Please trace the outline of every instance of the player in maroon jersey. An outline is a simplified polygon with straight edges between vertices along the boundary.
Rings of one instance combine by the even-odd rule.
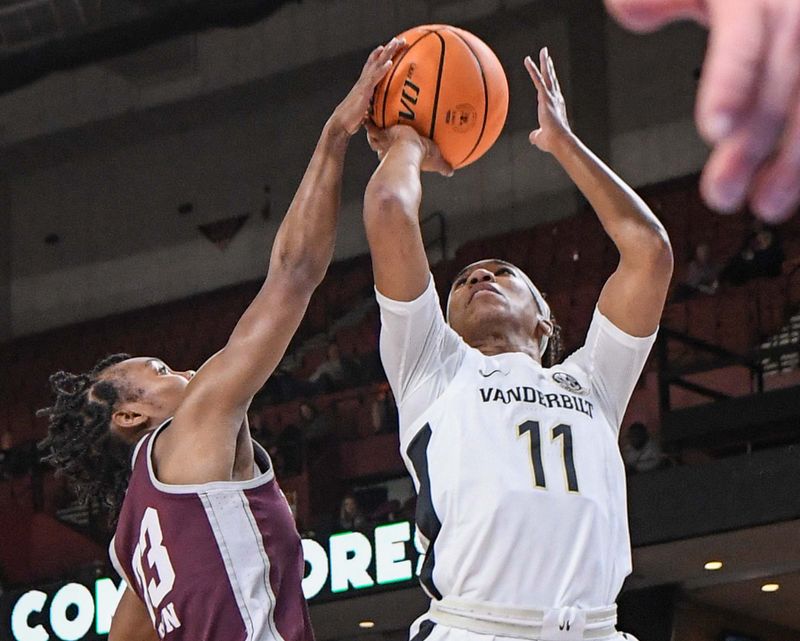
[[[252,398],[277,366],[332,258],[344,157],[349,139],[362,126],[374,87],[391,66],[391,58],[403,44],[395,40],[372,51],[356,84],[328,119],[301,183],[276,236],[265,283],[236,326],[227,344],[196,372],[175,372],[157,358],[114,356],[100,362],[90,373],[75,375],[60,371],[50,378],[56,395],[54,406],[43,411],[50,421],[46,440],[47,458],[74,482],[81,497],[103,500],[117,524],[109,554],[128,585],[113,619],[110,641],[154,639],[197,641],[308,641],[313,639],[301,586],[304,565],[301,544],[288,505],[276,483],[268,455],[250,439],[246,413]]]

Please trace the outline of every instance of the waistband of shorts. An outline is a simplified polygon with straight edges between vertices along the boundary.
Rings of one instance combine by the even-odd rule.
[[[601,608],[581,609],[570,607],[546,609],[511,607],[500,604],[484,602],[477,602],[451,596],[446,596],[439,600],[432,600],[428,615],[430,619],[437,623],[478,633],[538,641],[550,641],[542,636],[546,618],[558,618],[567,621],[581,611],[586,618],[582,637],[587,641],[603,641],[616,638],[617,604]]]

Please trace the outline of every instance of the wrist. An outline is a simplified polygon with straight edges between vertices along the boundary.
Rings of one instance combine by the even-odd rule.
[[[395,150],[395,155],[401,154],[407,158],[421,164],[429,152],[427,141],[419,136],[419,135],[412,127],[405,125],[398,125],[387,130],[389,134],[388,143],[388,151]]]
[[[417,136],[403,136],[398,138],[393,142],[392,146],[401,149],[403,153],[420,162],[421,164],[428,152],[427,144],[422,139]]]
[[[553,156],[557,157],[570,153],[580,146],[580,141],[576,135],[570,130],[565,130],[554,136],[551,145],[551,152]]]
[[[334,113],[328,120],[323,128],[322,139],[328,143],[338,146],[342,145],[346,146],[352,136],[343,123]]]

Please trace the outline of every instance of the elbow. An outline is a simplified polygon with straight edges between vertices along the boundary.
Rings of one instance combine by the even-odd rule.
[[[674,264],[673,252],[669,238],[665,229],[659,223],[642,224],[638,223],[627,227],[615,243],[620,253],[620,259],[628,264],[655,274],[672,275]]]
[[[412,221],[416,224],[418,214],[419,198],[415,198],[405,190],[385,181],[373,179],[368,185],[365,193],[364,204],[364,219],[365,225],[369,226],[379,220],[384,225],[390,221]]]
[[[674,258],[671,244],[666,231],[663,227],[658,226],[641,242],[642,253],[651,269],[660,273],[672,275],[674,267]]]
[[[331,260],[320,260],[309,256],[308,260],[295,262],[285,270],[286,276],[291,279],[296,290],[310,294],[314,292],[324,279]]]
[[[280,263],[271,265],[269,271],[267,279],[275,285],[286,289],[286,291],[291,291],[293,296],[310,297],[321,283],[327,271],[327,264],[323,265],[310,262],[300,262],[294,261],[290,263]]]
[[[288,252],[275,252],[271,259],[268,273],[270,278],[292,283],[294,290],[311,293],[320,285],[326,274],[332,255],[332,246],[329,252],[310,252],[299,254]]]

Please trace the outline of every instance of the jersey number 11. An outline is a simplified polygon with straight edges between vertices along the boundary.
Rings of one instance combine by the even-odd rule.
[[[542,456],[542,449],[540,424],[536,421],[526,421],[517,427],[517,438],[528,437],[533,473],[534,485],[538,488],[547,488]],[[551,430],[551,442],[558,438],[562,438],[562,457],[564,465],[567,487],[570,492],[579,492],[578,484],[573,455],[573,443],[571,426],[564,424],[559,424]]]

